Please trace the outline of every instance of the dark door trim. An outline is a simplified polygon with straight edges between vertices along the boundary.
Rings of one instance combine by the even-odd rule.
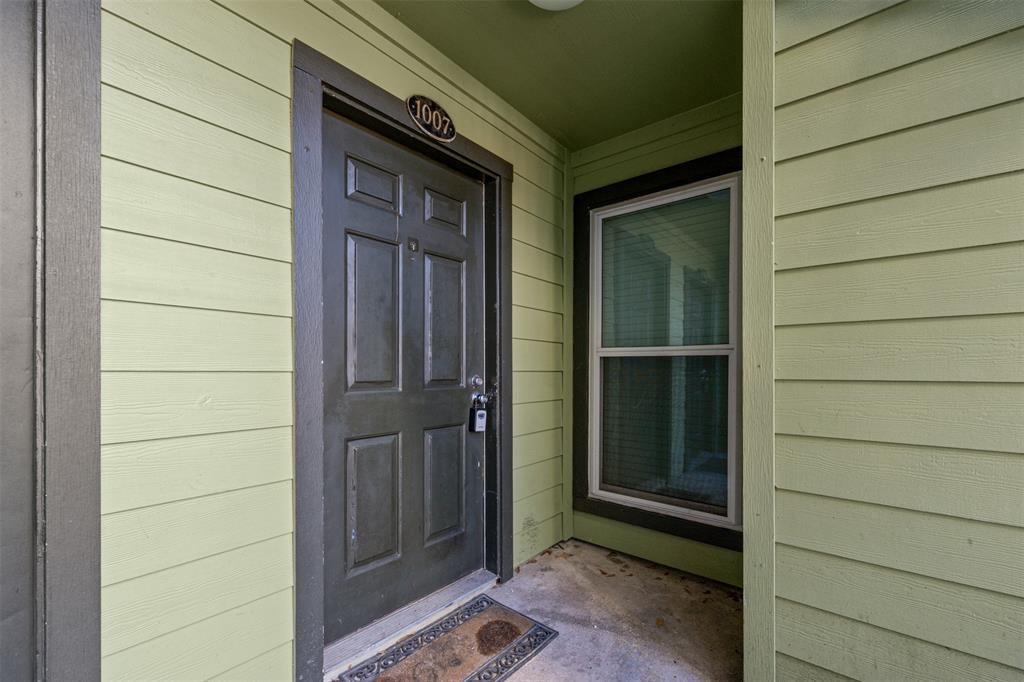
[[[485,190],[486,337],[497,341],[487,345],[487,376],[496,378],[497,406],[491,413],[495,429],[488,435],[485,492],[485,567],[504,581],[512,574],[511,343],[511,165],[463,136],[446,145],[429,139],[409,120],[403,101],[297,40],[293,47],[293,164],[295,391],[295,583],[296,680],[320,681],[323,675],[324,627],[323,462],[322,297],[322,157],[321,115],[325,107],[396,142],[483,182]]]
[[[14,0],[0,3],[0,44],[5,68],[0,76],[3,190],[0,197],[3,219],[0,254],[4,276],[0,315],[5,334],[0,350],[3,367],[0,397],[4,418],[0,423],[0,496],[4,501],[0,531],[0,607],[4,615],[0,630],[0,678],[7,680],[100,680],[100,286],[100,1]]]

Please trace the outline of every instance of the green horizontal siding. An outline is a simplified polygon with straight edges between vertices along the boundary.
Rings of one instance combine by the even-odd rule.
[[[1024,4],[1013,2],[811,2],[780,0],[777,6],[776,103],[776,515],[777,663],[779,679],[1021,680],[1024,665],[1024,372]]]

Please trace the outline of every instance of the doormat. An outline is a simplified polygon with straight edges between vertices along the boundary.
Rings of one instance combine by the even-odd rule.
[[[484,594],[400,642],[383,653],[356,666],[336,678],[336,682],[498,682],[509,677],[557,636],[556,631],[497,602]]]

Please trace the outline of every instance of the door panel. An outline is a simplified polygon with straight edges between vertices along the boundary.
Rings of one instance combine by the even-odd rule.
[[[323,227],[325,640],[329,643],[484,566],[484,434],[466,432],[472,392],[466,377],[484,373],[483,185],[326,111],[323,117]]]
[[[345,536],[349,544],[347,555],[349,574],[358,573],[399,557],[401,512],[400,503],[400,449],[398,433],[384,436],[349,441],[347,449],[346,476],[352,493],[347,496],[347,531]]]
[[[424,435],[425,484],[424,491],[424,510],[425,528],[424,541],[428,544],[445,539],[464,531],[464,493],[461,482],[464,478],[465,446],[466,429],[459,425],[427,429]]]
[[[455,386],[463,384],[463,354],[464,336],[462,311],[464,306],[464,263],[428,253],[424,255],[425,267],[425,304],[426,344],[424,348],[425,358],[425,382],[428,387]]]
[[[350,233],[347,237],[347,260],[348,276],[346,284],[347,368],[349,389],[399,389],[400,317],[399,246]]]

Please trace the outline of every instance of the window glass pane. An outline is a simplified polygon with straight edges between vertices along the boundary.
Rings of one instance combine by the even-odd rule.
[[[703,195],[604,219],[602,233],[602,342],[604,347],[625,347],[724,344],[729,342],[730,189],[724,189]]]
[[[608,357],[602,359],[602,378],[601,489],[683,506],[721,515],[727,515],[728,491],[728,357],[723,355],[708,356]]]

